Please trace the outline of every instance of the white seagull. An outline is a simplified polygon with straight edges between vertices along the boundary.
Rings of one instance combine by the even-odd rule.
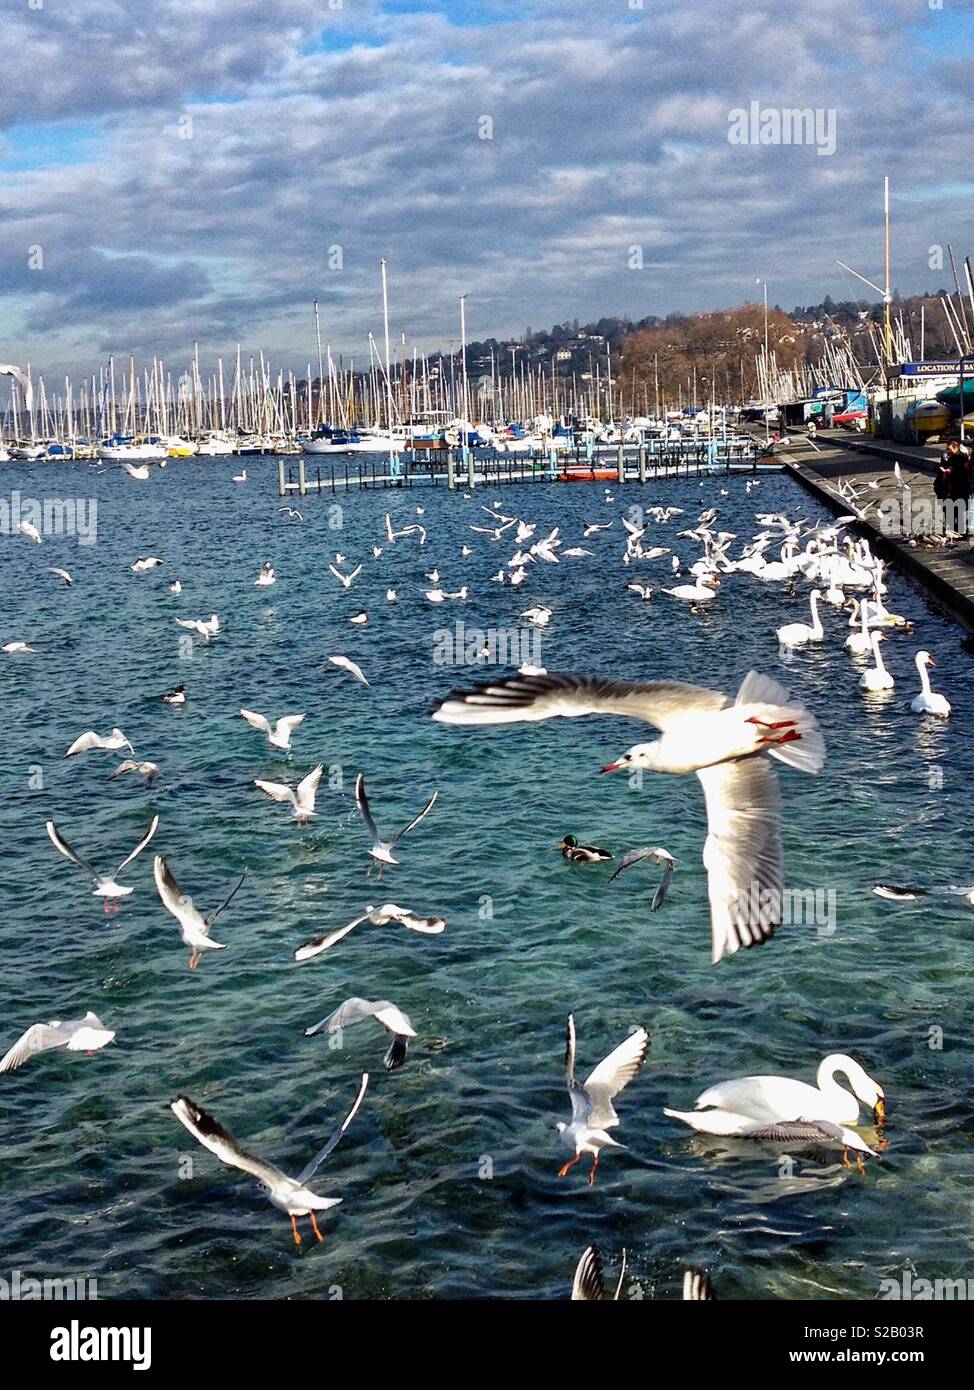
[[[265,716],[246,709],[241,708],[239,712],[246,722],[256,729],[267,734],[269,746],[282,750],[290,750],[292,733],[305,719],[305,714],[287,715],[278,719],[273,727]]]
[[[395,1070],[405,1064],[409,1039],[417,1036],[408,1016],[388,1000],[374,1002],[358,997],[352,997],[345,1001],[325,1019],[305,1030],[306,1037],[339,1031],[367,1018],[375,1018],[391,1036],[391,1041],[383,1060],[387,1070]]]
[[[311,959],[329,949],[348,934],[357,926],[367,921],[376,926],[385,926],[394,922],[409,930],[425,935],[440,935],[446,928],[446,920],[440,917],[425,917],[391,903],[387,903],[377,907],[369,905],[363,914],[344,926],[330,933],[310,939],[295,951],[294,958],[300,962]]]
[[[0,364],[0,375],[6,375],[15,378],[21,386],[24,396],[24,405],[27,412],[31,412],[33,407],[33,388],[31,378],[18,366],[11,364]]]
[[[362,569],[361,563],[348,575],[343,574],[330,563],[329,570],[345,589],[349,588]]]
[[[393,857],[392,851],[401,839],[425,818],[436,802],[438,794],[435,790],[430,799],[416,817],[394,835],[389,842],[383,842],[371,812],[366,792],[363,774],[359,773],[356,779],[355,790],[356,801],[373,839],[372,847],[368,852],[370,857],[380,865],[380,874],[383,865],[396,865],[400,862]]]
[[[162,559],[155,557],[139,557],[131,566],[132,571],[138,573],[144,572],[159,566],[163,563]]]
[[[159,816],[155,815],[147,832],[135,847],[111,874],[105,875],[101,874],[76,852],[58,831],[53,821],[46,822],[46,830],[54,846],[61,854],[91,875],[95,881],[94,895],[109,899],[117,899],[131,894],[133,889],[116,883],[116,876],[131,862],[137,857],[153,838],[159,823]]]
[[[69,757],[94,749],[114,751],[126,748],[134,755],[135,750],[121,729],[115,727],[108,736],[101,736],[94,731],[88,731],[79,736],[71,745],[64,756]]]
[[[272,1165],[246,1152],[226,1129],[187,1096],[180,1096],[171,1105],[174,1114],[189,1132],[224,1164],[241,1170],[256,1178],[266,1190],[271,1203],[290,1217],[294,1241],[297,1246],[302,1244],[295,1217],[308,1215],[317,1240],[323,1242],[314,1213],[338,1205],[342,1199],[320,1197],[306,1186],[324,1160],[332,1152],[354,1118],[363,1100],[370,1077],[364,1072],[355,1102],[328,1142],[296,1179],[292,1179]]]
[[[268,561],[262,565],[258,578],[254,582],[254,587],[267,587],[276,583],[276,578],[274,570]]]
[[[609,882],[624,870],[634,864],[648,858],[657,864],[663,864],[663,874],[652,901],[651,910],[656,912],[661,907],[668,893],[678,861],[665,849],[661,847],[652,848],[645,847],[631,850],[625,854],[609,877]]]
[[[35,648],[22,641],[16,640],[5,644],[0,649],[5,654],[37,654],[38,649]]]
[[[211,637],[215,636],[220,630],[219,618],[216,614],[212,614],[209,620],[181,619],[174,619],[176,624],[195,633],[208,643]]]
[[[73,578],[67,570],[59,567],[49,567],[48,572],[53,574],[61,579],[66,587],[70,587],[73,583]]]
[[[713,961],[768,939],[782,920],[783,876],[778,782],[769,757],[808,773],[817,773],[825,762],[825,744],[813,715],[772,679],[750,671],[733,702],[725,694],[682,682],[633,683],[574,675],[508,678],[466,692],[458,691],[439,705],[432,719],[449,724],[503,724],[593,713],[622,715],[646,722],[661,730],[662,738],[634,746],[602,771],[652,771],[678,776],[695,771],[704,789],[709,830],[704,849],[711,912]]]
[[[25,520],[21,520],[18,524],[17,528],[19,532],[39,544],[43,542],[39,531],[34,524]]]
[[[34,1024],[20,1037],[0,1060],[0,1074],[13,1071],[39,1052],[62,1047],[74,1052],[85,1051],[90,1055],[115,1039],[115,1031],[107,1030],[95,1013],[88,1011],[83,1019],[70,1021],[53,1021],[47,1024]]]
[[[354,677],[356,681],[368,686],[369,682],[366,678],[360,666],[345,656],[341,655],[327,657],[328,661],[338,667],[347,671]]]
[[[589,1187],[594,1183],[599,1161],[600,1148],[609,1146],[623,1147],[606,1132],[620,1123],[612,1101],[637,1074],[644,1062],[650,1045],[650,1035],[644,1028],[638,1027],[592,1071],[582,1086],[575,1078],[575,1028],[573,1016],[569,1014],[567,1022],[566,1055],[566,1078],[572,1105],[572,1119],[570,1123],[558,1122],[557,1127],[563,1143],[576,1155],[560,1169],[559,1176],[564,1177],[586,1152],[594,1157],[588,1180]]]
[[[217,943],[210,938],[210,929],[216,918],[230,903],[243,883],[248,872],[246,868],[230,894],[218,908],[204,918],[195,905],[192,898],[183,892],[171,871],[164,856],[157,854],[154,859],[153,874],[159,896],[164,907],[179,923],[182,943],[192,949],[188,967],[195,970],[205,951],[221,951],[229,948],[225,944]]]
[[[319,764],[298,783],[296,790],[285,784],[274,783],[260,779],[255,779],[254,785],[272,799],[281,802],[289,802],[293,809],[294,818],[299,826],[306,825],[315,812],[316,794],[323,771],[323,764]]]

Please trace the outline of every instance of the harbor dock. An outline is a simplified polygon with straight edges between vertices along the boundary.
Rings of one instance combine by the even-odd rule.
[[[934,503],[933,481],[940,449],[853,438],[836,432],[818,434],[814,444],[802,439],[778,448],[786,470],[818,501],[837,515],[850,515],[850,504],[837,493],[840,481],[867,488],[871,505],[868,517],[848,523],[849,528],[867,536],[873,549],[910,579],[927,597],[969,633],[974,635],[974,553],[969,536],[962,536],[948,546],[931,545],[920,535],[890,533],[874,515],[877,506],[898,501],[904,491],[893,472],[894,463],[899,462],[902,479],[915,501]]]

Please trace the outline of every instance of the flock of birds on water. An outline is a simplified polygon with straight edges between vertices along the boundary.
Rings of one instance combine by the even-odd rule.
[[[679,681],[636,682],[550,672],[527,664],[516,673],[440,697],[431,719],[452,726],[494,726],[600,713],[634,719],[657,730],[658,737],[632,745],[601,770],[697,776],[706,801],[707,835],[703,850],[709,897],[712,962],[767,942],[780,924],[784,881],[778,765],[814,776],[826,762],[825,741],[814,714],[770,676],[750,671],[734,695]],[[872,658],[857,682],[867,695],[890,692],[895,680],[884,664],[880,643],[912,634],[912,624],[886,607],[884,568],[866,540],[845,534],[854,514],[826,524],[757,512],[758,530],[731,559],[736,534],[718,528],[718,507],[707,507],[688,525],[680,507],[629,508],[627,516],[583,524],[579,545],[565,546],[559,527],[539,536],[537,524],[506,514],[497,500],[483,509],[491,523],[473,525],[457,559],[473,554],[472,544],[514,548],[491,582],[516,587],[531,581],[541,568],[594,555],[583,542],[622,536],[622,565],[635,576],[654,563],[670,583],[632,578],[627,587],[639,600],[684,603],[695,613],[720,600],[722,584],[732,575],[796,592],[798,582],[811,584],[809,622],[787,623],[773,634],[781,650],[825,642],[822,604],[849,618],[844,646],[853,664]],[[844,1165],[859,1169],[885,1147],[886,1100],[882,1086],[852,1057],[835,1053],[819,1063],[815,1083],[774,1075],[740,1076],[707,1087],[689,1110],[665,1109],[665,1115],[701,1133],[741,1138],[778,1147],[841,1153]],[[616,1100],[642,1069],[650,1048],[649,1031],[637,1025],[581,1082],[576,1075],[576,1019],[568,1014],[564,1073],[572,1116],[556,1126],[569,1157],[559,1171],[563,1178],[589,1157],[588,1186],[594,1185],[602,1152],[618,1147]],[[172,1115],[220,1162],[257,1178],[273,1205],[289,1216],[295,1245],[303,1244],[297,1220],[307,1216],[315,1239],[323,1239],[315,1216],[343,1200],[319,1195],[309,1185],[364,1103],[370,1075],[359,1079],[353,1103],[325,1145],[295,1178],[247,1151],[215,1118],[186,1094],[171,1101]],[[210,934],[247,879],[247,869],[218,907],[204,913],[184,889],[165,855],[154,855],[153,879],[161,910],[174,918],[194,971],[207,956],[229,949]],[[10,1073],[51,1048],[92,1055],[115,1040],[116,1032],[90,1011],[81,1019],[30,1024],[0,1060],[0,1073]],[[383,1064],[390,1073],[403,1066],[416,1031],[407,1013],[392,1001],[350,997],[305,1032],[309,1038],[371,1021],[390,1037]],[[368,906],[354,920],[298,945],[293,954],[298,965],[317,959],[362,925],[398,926],[421,937],[445,932],[444,917],[386,903]],[[159,815],[116,869],[95,868],[52,820],[45,825],[53,848],[88,877],[108,913],[135,890],[118,880],[157,834]],[[360,772],[354,797],[370,841],[362,856],[377,879],[401,862],[402,842],[436,807],[435,789],[408,824],[383,839]],[[126,752],[109,779],[135,773],[150,787],[160,771],[116,726],[106,734],[85,730],[66,748],[67,759]],[[320,762],[295,781],[252,780],[256,791],[288,808],[297,827],[313,821],[323,766]],[[296,753],[304,713],[270,716],[241,707],[239,715],[284,760]],[[599,1249],[588,1245],[579,1261],[570,1294],[576,1300],[618,1299],[623,1293],[626,1251],[614,1291],[607,1291]],[[663,867],[649,910],[662,909],[678,863],[664,847],[639,846],[623,854],[611,877],[643,861]],[[921,688],[910,707],[921,718],[948,719],[951,704],[930,686],[931,655],[921,648],[914,657]],[[371,551],[427,545],[422,506],[416,520],[395,530],[390,514]],[[584,866],[615,858],[610,852],[566,834],[559,848],[567,862]],[[436,565],[425,571],[427,604],[462,603],[471,591],[467,584],[447,590]],[[327,569],[343,594],[350,594],[368,562],[337,554]],[[206,647],[223,636],[218,614],[173,619]],[[683,1298],[703,1301],[716,1297],[708,1273],[691,1267],[684,1274]],[[908,899],[928,892],[963,893],[974,905],[974,888],[913,888],[876,884],[882,897]],[[10,658],[43,658],[43,637],[9,639],[0,650]],[[370,683],[358,661],[338,652],[327,659],[362,686]],[[545,629],[558,615],[539,602],[521,612],[524,623]],[[154,554],[131,562],[133,575],[151,575],[166,563]],[[175,709],[193,697],[185,684],[158,697]],[[264,590],[278,582],[272,565],[263,563],[253,585]],[[348,616],[350,626],[367,627],[370,613],[363,608]],[[690,563],[676,553],[677,540],[700,552]],[[75,583],[67,569],[47,568],[66,587]],[[304,522],[299,510],[282,506],[287,521]],[[26,523],[22,533],[37,545],[46,542]],[[179,599],[182,583],[174,576],[168,592]],[[679,528],[668,544],[660,544],[672,522]],[[398,602],[397,589],[386,589],[386,602]],[[601,502],[608,507],[615,497],[607,487]],[[129,475],[147,481],[149,468]]]

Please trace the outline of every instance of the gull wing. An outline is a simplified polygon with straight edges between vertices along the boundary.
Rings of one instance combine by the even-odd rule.
[[[393,904],[385,904],[380,910],[406,928],[421,934],[435,935],[440,934],[445,930],[447,924],[445,919],[435,916],[422,916],[406,908],[401,908]]]
[[[247,1172],[272,1189],[289,1180],[280,1170],[243,1150],[231,1134],[210,1115],[186,1096],[179,1096],[169,1107],[189,1132],[224,1164]]]
[[[637,1074],[644,1062],[650,1046],[650,1034],[643,1028],[638,1028],[630,1035],[591,1072],[584,1084],[584,1089],[592,1101],[592,1109],[587,1122],[594,1128],[608,1128],[618,1124],[618,1119],[611,1102]]]
[[[230,904],[244,882],[250,869],[246,865],[240,878],[227,898],[211,913],[205,918],[205,927],[208,932],[213,923],[216,919]]]
[[[761,755],[722,763],[697,771],[706,799],[708,831],[702,859],[707,870],[712,930],[712,961],[769,939],[781,921],[783,890],[783,863],[780,826],[780,795],[777,777],[768,759]]]
[[[575,1082],[576,1035],[573,1015],[569,1014],[567,1019],[566,1038],[566,1054],[565,1058],[566,1076],[566,1081],[570,1091]]]
[[[153,819],[147,832],[127,857],[122,862],[115,871],[116,875],[141,853],[141,852],[149,843],[155,834],[159,821],[158,813]]]
[[[296,805],[296,798],[294,790],[290,786],[270,782],[259,779],[255,779],[253,784],[273,800],[281,802],[290,802]]]
[[[48,821],[45,828],[55,848],[67,858],[94,876],[98,877],[97,871],[84,859],[78,854],[60,833],[57,829],[53,821]]]
[[[298,1177],[297,1182],[302,1185],[310,1181],[321,1164],[335,1148],[357,1113],[363,1100],[369,1081],[369,1073],[363,1073],[359,1090],[356,1098],[349,1112],[326,1144]]]
[[[71,744],[65,755],[67,757],[101,746],[102,741],[99,735],[94,731],[86,731]]]
[[[675,861],[671,857],[663,860],[663,874],[655,893],[651,906],[651,911],[659,911],[668,893],[673,877],[675,869]]]
[[[279,738],[285,734],[289,734],[305,720],[305,714],[282,716],[277,722],[274,732],[276,737]]]
[[[239,712],[242,717],[253,727],[269,735],[271,732],[271,727],[267,718],[260,714],[241,708]]]
[[[194,905],[191,897],[183,892],[171,871],[164,856],[156,854],[153,864],[153,876],[163,907],[177,920],[181,922],[183,917],[193,910]]]
[[[67,1045],[70,1035],[63,1026],[46,1025],[38,1023],[29,1027],[0,1060],[0,1073],[10,1072],[18,1068],[38,1052]]]
[[[356,926],[367,920],[367,915],[362,915],[345,926],[329,934],[311,939],[296,950],[294,955],[295,961],[304,961],[310,959],[328,949],[344,937]]]
[[[374,1016],[377,1009],[383,1007],[361,997],[352,997],[346,1000],[327,1017],[306,1030],[304,1035],[309,1037],[324,1032],[332,1032]]]
[[[684,1272],[683,1295],[683,1301],[714,1301],[716,1297],[709,1276],[705,1271],[689,1268]]]
[[[731,702],[725,695],[699,686],[680,682],[637,683],[605,680],[597,677],[549,673],[544,676],[516,676],[480,686],[471,691],[455,691],[434,710],[431,717],[436,721],[451,724],[489,724],[539,721],[554,717],[574,717],[595,713],[637,718],[662,730],[674,719],[691,711],[702,712],[726,708]]]
[[[416,817],[403,828],[394,835],[390,843],[390,848],[392,848],[427,815],[432,808],[436,801],[438,793],[435,790],[429,801]]]
[[[843,1128],[829,1121],[809,1119],[801,1119],[793,1121],[779,1121],[768,1124],[756,1123],[745,1130],[737,1131],[745,1137],[773,1142],[803,1142],[813,1144],[843,1144]]]
[[[323,764],[319,764],[298,783],[296,795],[296,806],[303,810],[314,811],[315,797],[323,772]]]
[[[585,1249],[576,1268],[571,1295],[571,1301],[604,1301],[606,1297],[601,1259],[598,1250],[595,1246],[590,1246]]]
[[[356,777],[355,790],[355,798],[362,815],[373,838],[374,843],[379,844],[379,833],[373,817],[371,813],[365,788],[364,775],[360,773]]]
[[[329,570],[338,581],[345,587],[349,587],[350,579],[341,573],[333,564],[329,564]]]

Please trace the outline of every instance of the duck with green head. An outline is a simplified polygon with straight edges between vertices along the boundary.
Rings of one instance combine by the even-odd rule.
[[[581,845],[575,835],[566,835],[558,846],[564,858],[571,862],[591,863],[611,860],[614,856],[609,852],[591,845]]]

